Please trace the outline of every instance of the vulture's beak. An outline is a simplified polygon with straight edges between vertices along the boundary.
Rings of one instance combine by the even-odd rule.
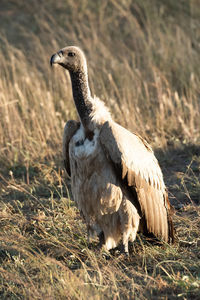
[[[62,62],[62,58],[63,56],[61,50],[60,52],[53,54],[50,60],[50,65],[52,66],[54,64],[61,63]]]

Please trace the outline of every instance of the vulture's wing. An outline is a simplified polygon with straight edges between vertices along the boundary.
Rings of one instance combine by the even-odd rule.
[[[170,214],[170,205],[161,170],[152,150],[148,143],[140,137],[130,132],[113,121],[108,121],[102,127],[100,133],[100,141],[107,156],[113,164],[117,174],[122,179],[122,184],[126,185],[126,188],[136,191],[137,197],[137,201],[140,207],[141,213],[144,220],[145,226],[148,233],[152,233],[157,237],[167,242],[173,239],[173,227]],[[133,203],[137,206],[136,201],[133,196]]]
[[[71,176],[70,166],[69,159],[69,143],[72,137],[78,129],[80,126],[80,122],[74,121],[75,120],[71,120],[67,122],[64,129],[63,138],[63,153],[64,165],[69,176]]]

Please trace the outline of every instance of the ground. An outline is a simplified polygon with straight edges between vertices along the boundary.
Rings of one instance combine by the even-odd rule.
[[[128,260],[117,252],[113,253],[108,257],[104,257],[96,246],[98,242],[88,244],[85,225],[82,221],[73,201],[69,200],[69,184],[61,164],[41,164],[29,166],[29,170],[20,164],[9,170],[9,175],[6,169],[1,174],[1,213],[0,217],[1,227],[1,250],[0,254],[1,266],[1,294],[3,299],[61,299],[68,295],[71,299],[92,297],[93,299],[106,298],[125,299],[129,297],[137,299],[199,299],[200,244],[199,233],[200,217],[199,202],[199,182],[200,150],[192,146],[182,149],[172,150],[159,154],[162,167],[169,190],[170,199],[174,206],[175,210],[173,219],[176,232],[176,241],[174,245],[154,245],[139,233],[134,244],[130,246],[130,259]]]

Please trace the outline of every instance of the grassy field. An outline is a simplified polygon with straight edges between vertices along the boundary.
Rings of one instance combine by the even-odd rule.
[[[122,1],[62,0],[53,1],[25,0],[1,0],[0,21],[0,282],[0,299],[180,299],[200,299],[200,293],[200,208],[200,46],[200,6],[198,0],[185,0],[179,1],[167,0],[126,0]],[[68,74],[61,68],[50,69],[49,60],[52,54],[66,45],[78,45],[85,51],[88,61],[91,92],[102,99],[110,109],[115,120],[130,130],[139,133],[151,143],[159,160],[169,192],[170,200],[175,208],[174,220],[176,231],[176,243],[172,245],[152,245],[139,234],[131,250],[130,261],[116,253],[105,259],[97,248],[95,240],[91,245],[87,243],[86,229],[72,200],[69,181],[64,171],[61,153],[62,132],[66,121],[77,116],[72,98],[71,86]]]

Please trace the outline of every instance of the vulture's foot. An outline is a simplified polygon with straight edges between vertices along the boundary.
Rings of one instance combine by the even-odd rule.
[[[121,248],[121,252],[120,250],[121,256],[122,254],[125,258],[129,258],[129,253],[128,244],[123,245],[125,244],[123,244]]]
[[[104,245],[103,245],[101,249],[102,256],[105,260],[109,260],[111,258],[111,254],[109,250],[106,249]]]

